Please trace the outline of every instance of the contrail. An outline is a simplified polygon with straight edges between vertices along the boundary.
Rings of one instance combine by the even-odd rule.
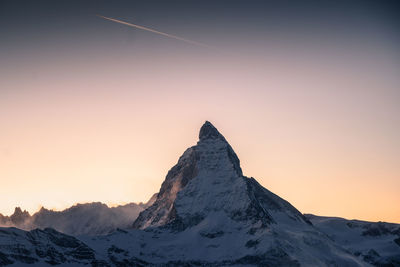
[[[208,48],[215,49],[215,48],[206,44],[194,41],[184,38],[166,33],[158,31],[157,30],[138,25],[126,22],[120,20],[107,17],[100,15],[95,15],[101,18],[115,22],[122,24],[139,29],[147,31],[165,36],[171,38],[185,42],[191,44],[199,46]]]

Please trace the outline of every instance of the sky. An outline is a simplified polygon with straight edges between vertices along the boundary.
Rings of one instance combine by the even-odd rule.
[[[12,1],[0,0],[0,212],[9,216],[17,205],[33,213],[42,206],[59,210],[77,203],[100,201],[110,205],[146,201],[158,190],[167,173],[187,147],[196,144],[199,130],[205,120],[211,121],[228,140],[240,158],[244,175],[257,178],[262,185],[290,202],[303,213],[376,221],[400,222],[400,101],[399,8],[394,1],[235,1]],[[103,19],[97,15],[108,17],[143,26],[206,45],[200,46]]]

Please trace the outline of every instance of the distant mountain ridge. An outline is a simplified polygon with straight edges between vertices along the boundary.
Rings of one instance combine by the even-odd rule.
[[[53,211],[42,207],[39,211],[31,215],[26,210],[22,211],[20,207],[16,207],[14,213],[10,216],[4,216],[0,214],[0,226],[7,227],[16,227],[25,230],[32,230],[38,228],[42,229],[47,228],[52,228],[63,233],[76,236],[83,235],[100,235],[107,234],[119,228],[128,228],[137,217],[139,213],[151,205],[156,196],[154,196],[146,203],[131,203],[114,207],[109,207],[105,204],[97,202],[81,204],[77,204],[71,207],[61,211]]]
[[[243,175],[239,159],[230,145],[214,126],[208,121],[201,127],[197,144],[187,149],[168,173],[158,193],[154,195],[145,207],[127,207],[109,208],[100,203],[78,205],[61,212],[62,216],[44,209],[35,221],[45,224],[50,222],[60,228],[64,220],[72,223],[60,231],[70,231],[84,233],[82,236],[72,237],[49,228],[26,231],[14,228],[0,228],[0,265],[21,264],[77,266],[85,265],[100,266],[372,266],[400,266],[400,245],[399,234],[400,225],[351,221],[338,218],[329,218],[310,215],[304,215],[288,202],[263,187],[253,178],[249,178]],[[125,229],[114,228],[112,233],[97,235],[97,231],[104,233],[116,226],[110,221],[102,221],[101,218],[121,217],[126,208],[134,218],[132,210],[139,211],[137,218],[131,220]],[[23,221],[27,214],[19,209],[10,220]],[[85,232],[88,224],[94,237]],[[99,216],[103,209],[108,216]],[[128,222],[130,218],[124,218],[124,223]]]

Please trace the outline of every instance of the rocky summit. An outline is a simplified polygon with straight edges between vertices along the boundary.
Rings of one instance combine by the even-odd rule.
[[[170,169],[159,191],[131,225],[128,229],[118,229],[108,235],[69,237],[50,229],[27,232],[13,228],[2,228],[0,232],[0,265],[25,263],[40,264],[86,265],[99,266],[366,266],[383,263],[372,253],[369,259],[355,248],[362,246],[361,241],[354,242],[348,247],[344,237],[337,238],[338,242],[323,231],[327,228],[329,233],[337,233],[311,215],[306,217],[288,202],[263,187],[253,178],[249,178],[243,175],[239,159],[225,137],[208,121],[201,127],[197,144],[187,149],[178,160],[177,164]],[[391,252],[394,257],[386,258],[384,262],[396,267],[397,247],[400,255],[400,240],[392,237]],[[397,234],[396,225],[392,225],[389,232]],[[311,221],[318,223],[317,228]],[[351,232],[355,235],[359,232]]]

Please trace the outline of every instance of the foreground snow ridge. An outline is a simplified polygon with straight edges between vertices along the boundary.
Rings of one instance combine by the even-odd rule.
[[[336,234],[334,227],[310,215],[305,216],[289,203],[263,187],[253,178],[245,177],[242,173],[239,159],[230,145],[214,126],[208,121],[201,127],[197,144],[187,149],[168,173],[159,191],[134,221],[129,228],[117,230],[107,235],[74,237],[60,233],[52,229],[24,231],[14,228],[0,228],[0,265],[20,264],[77,266],[81,265],[104,266],[363,266],[389,264],[386,266],[400,266],[400,241],[394,241],[396,234],[400,232],[398,225],[391,225],[390,229],[393,240],[383,238],[378,249],[382,252],[385,248],[383,242],[392,242],[390,256],[379,257],[379,253],[365,254],[365,248],[356,249],[360,242],[356,240],[347,246],[342,237],[335,239],[332,235]],[[319,222],[316,228],[311,221]],[[354,237],[359,232],[353,230]],[[367,246],[374,246],[370,241]]]

